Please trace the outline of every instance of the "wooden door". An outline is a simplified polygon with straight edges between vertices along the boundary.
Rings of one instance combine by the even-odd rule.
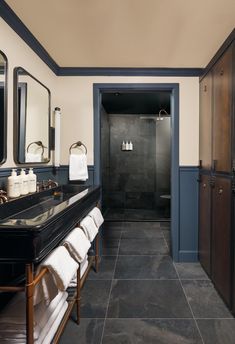
[[[212,70],[213,76],[213,147],[213,158],[215,169],[215,171],[226,172],[230,173],[232,168],[231,163],[232,159],[231,154],[231,139],[232,117],[232,48],[229,48],[224,54],[215,65]]]
[[[210,277],[211,271],[211,197],[210,176],[208,175],[200,175],[199,198],[199,259],[202,266]]]
[[[202,169],[211,170],[212,154],[212,75],[210,71],[200,82],[200,108],[199,131],[199,153],[200,165]]]
[[[211,244],[212,258],[212,279],[217,289],[229,307],[231,307],[231,266],[232,262],[231,247],[231,242],[232,238],[231,233],[231,197],[232,183],[229,178],[220,177],[216,177],[214,186],[212,189],[212,240]]]

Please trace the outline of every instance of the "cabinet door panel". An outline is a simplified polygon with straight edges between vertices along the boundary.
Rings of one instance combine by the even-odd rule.
[[[211,272],[211,188],[209,182],[211,177],[207,175],[201,175],[200,178],[199,202],[199,259],[201,264],[209,276]]]
[[[203,79],[200,83],[200,112],[199,131],[200,135],[199,144],[199,158],[201,161],[201,167],[204,169],[211,169],[212,153],[212,95],[212,76],[210,71]]]
[[[223,172],[231,172],[231,138],[232,116],[232,50],[230,47],[226,52],[213,68],[213,160],[215,160],[215,170]]]
[[[231,265],[232,261],[231,250],[231,180],[224,178],[220,177],[216,177],[215,186],[212,190],[212,260],[212,279],[217,289],[227,304],[231,307]]]

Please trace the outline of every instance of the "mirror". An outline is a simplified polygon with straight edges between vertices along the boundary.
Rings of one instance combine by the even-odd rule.
[[[31,163],[36,163],[36,164],[49,162],[50,158],[50,150],[49,146],[50,138],[50,90],[20,66],[14,69],[14,102],[15,124],[15,160],[19,163],[24,164]]]
[[[7,77],[7,59],[5,55],[1,50],[0,52],[0,163],[2,164],[6,159],[6,150],[7,124],[7,87],[6,83]]]

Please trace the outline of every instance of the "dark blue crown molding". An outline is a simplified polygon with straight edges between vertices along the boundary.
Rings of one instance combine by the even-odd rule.
[[[119,68],[117,67],[113,68],[79,67],[60,67],[52,58],[41,44],[20,19],[4,0],[0,0],[0,15],[5,21],[26,43],[43,61],[57,76],[145,76],[154,77],[158,76],[187,77],[199,77],[204,73],[204,69],[200,68]]]
[[[193,77],[197,77],[202,75],[204,71],[202,68],[130,68],[114,67],[110,68],[102,67],[98,68],[90,67],[59,67],[57,75],[60,76],[141,76],[154,77],[158,76]]]
[[[55,74],[57,74],[59,67],[56,63],[40,43],[36,38],[29,30],[15,13],[8,5],[4,0],[0,0],[0,15],[5,21],[29,46],[43,61]]]

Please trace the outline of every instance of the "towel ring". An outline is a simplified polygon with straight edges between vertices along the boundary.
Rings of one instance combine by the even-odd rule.
[[[83,146],[85,150],[85,154],[87,155],[87,147],[80,141],[74,143],[70,146],[69,151],[70,155],[71,154],[71,150],[74,148],[80,147]]]
[[[48,148],[47,147],[43,145],[42,141],[34,141],[36,142],[31,142],[27,147],[27,154],[29,151],[29,149],[31,145],[35,144],[39,146],[42,150],[41,156],[42,155],[43,157],[44,153],[44,148]]]

